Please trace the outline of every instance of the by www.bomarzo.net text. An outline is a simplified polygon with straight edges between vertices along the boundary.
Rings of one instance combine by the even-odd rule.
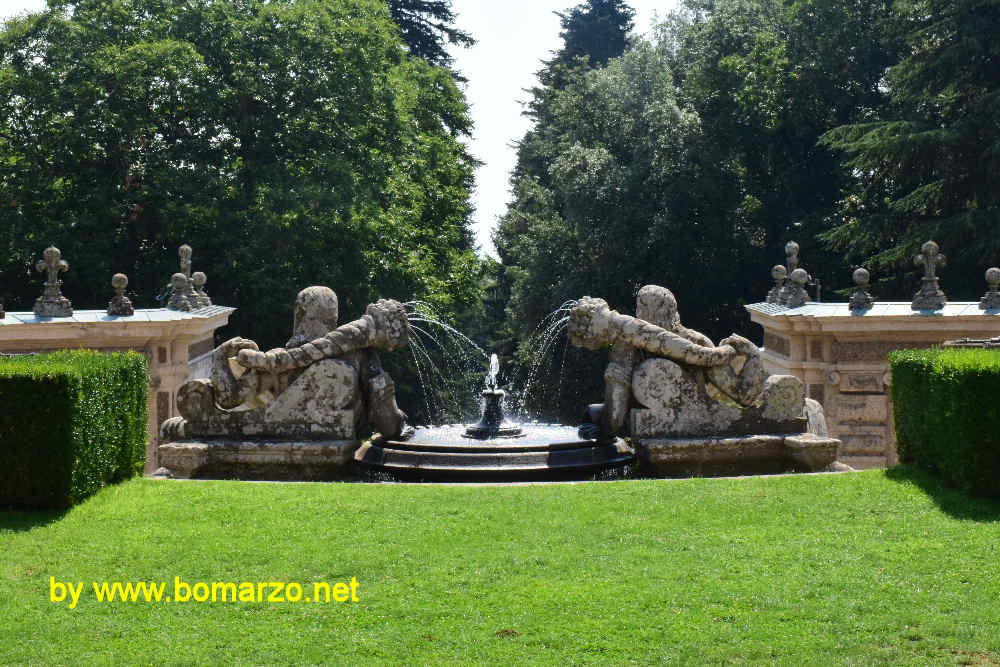
[[[88,589],[83,582],[60,582],[51,577],[49,583],[49,602],[54,603],[66,603],[70,609],[74,609],[84,595],[90,594],[99,602],[200,603],[239,602],[301,603],[359,602],[357,580],[353,576],[349,581],[333,582],[316,582],[304,585],[297,582],[222,582],[187,582],[175,576],[170,589],[167,582],[150,582],[92,581]]]

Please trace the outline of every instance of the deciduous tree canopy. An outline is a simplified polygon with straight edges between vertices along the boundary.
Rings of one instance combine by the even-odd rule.
[[[195,248],[194,265],[209,275],[208,291],[218,302],[238,306],[233,328],[266,344],[281,344],[288,335],[293,297],[305,284],[327,284],[341,294],[343,316],[353,316],[374,297],[424,298],[443,306],[466,306],[476,298],[478,269],[467,224],[473,161],[457,138],[470,130],[466,104],[448,71],[406,55],[385,4],[374,0],[79,0],[52,2],[45,12],[11,20],[0,33],[0,248],[0,276],[9,308],[29,309],[41,283],[30,275],[31,263],[46,245],[57,244],[73,266],[63,288],[79,308],[107,303],[112,273],[127,272],[137,306],[151,306],[177,265],[176,247],[185,241]]]
[[[748,327],[742,304],[762,299],[770,285],[769,267],[782,259],[785,242],[798,239],[812,273],[826,281],[833,265],[849,282],[849,273],[836,257],[819,249],[816,234],[826,229],[850,181],[834,151],[816,145],[821,134],[843,123],[877,115],[887,99],[879,84],[894,55],[881,36],[887,4],[862,2],[832,3],[821,0],[687,0],[683,10],[667,19],[653,43],[620,41],[621,54],[605,54],[607,65],[587,54],[586,41],[577,38],[594,32],[564,18],[564,53],[581,56],[569,61],[556,55],[543,72],[526,110],[536,123],[519,144],[518,162],[512,180],[513,200],[494,237],[501,261],[496,277],[497,291],[507,291],[508,340],[524,342],[537,322],[561,302],[588,294],[606,297],[614,307],[631,311],[638,288],[645,283],[663,284],[676,292],[686,323],[717,338]],[[600,371],[591,367],[577,385],[600,386]],[[583,21],[600,2],[567,14]],[[617,3],[626,22],[632,14],[623,3]]]

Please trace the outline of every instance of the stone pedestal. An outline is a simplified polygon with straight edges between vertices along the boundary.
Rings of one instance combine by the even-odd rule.
[[[634,371],[632,385],[635,400],[643,406],[630,410],[631,434],[641,469],[649,475],[676,477],[814,472],[827,469],[836,461],[839,441],[823,432],[820,436],[809,432],[810,424],[802,383],[791,375],[773,375],[767,378],[760,403],[749,406],[742,406],[711,396],[702,370],[677,364],[665,359],[646,359]],[[818,406],[812,403],[814,411],[821,413]]]
[[[356,440],[291,441],[285,442],[206,440],[186,440],[159,445],[159,465],[169,470],[171,477],[180,478],[232,479],[285,481],[327,481],[341,479],[350,474],[354,454],[360,443]]]
[[[784,435],[767,434],[723,437],[700,437],[643,439],[636,442],[636,454],[642,470],[652,475],[670,477],[741,475],[752,474],[772,474],[790,472],[813,472],[826,470],[836,461],[839,443],[837,439],[806,433]]]
[[[978,303],[949,303],[937,311],[913,311],[910,303],[874,303],[870,309],[852,311],[848,303],[809,303],[796,309],[765,303],[746,306],[752,320],[763,327],[763,347],[761,357],[768,372],[794,375],[806,385],[807,395],[823,405],[830,435],[842,441],[838,460],[854,468],[886,467],[897,463],[889,386],[891,379],[887,356],[892,350],[930,347],[954,338],[988,338],[1000,335],[1000,312],[980,310]]]

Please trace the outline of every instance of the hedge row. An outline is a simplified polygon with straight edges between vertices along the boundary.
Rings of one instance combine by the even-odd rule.
[[[930,469],[967,491],[981,495],[1000,496],[1000,350],[957,349],[906,350],[890,353],[889,358],[892,371],[892,395],[897,445],[901,461]]]
[[[64,508],[73,505],[109,483],[131,476],[141,469],[146,445],[148,375],[146,357],[134,352],[105,354],[87,349],[45,354],[0,358],[0,506],[18,506]]]

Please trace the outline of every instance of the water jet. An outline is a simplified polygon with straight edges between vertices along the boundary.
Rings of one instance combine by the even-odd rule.
[[[628,465],[634,460],[634,453],[623,439],[613,438],[602,441],[580,438],[576,427],[554,424],[508,422],[504,417],[503,402],[506,392],[498,386],[499,361],[493,353],[483,395],[485,405],[478,423],[418,427],[396,439],[378,435],[360,446],[354,460],[365,470],[407,480],[435,481],[462,480],[512,481],[526,479],[589,478],[610,468]]]

